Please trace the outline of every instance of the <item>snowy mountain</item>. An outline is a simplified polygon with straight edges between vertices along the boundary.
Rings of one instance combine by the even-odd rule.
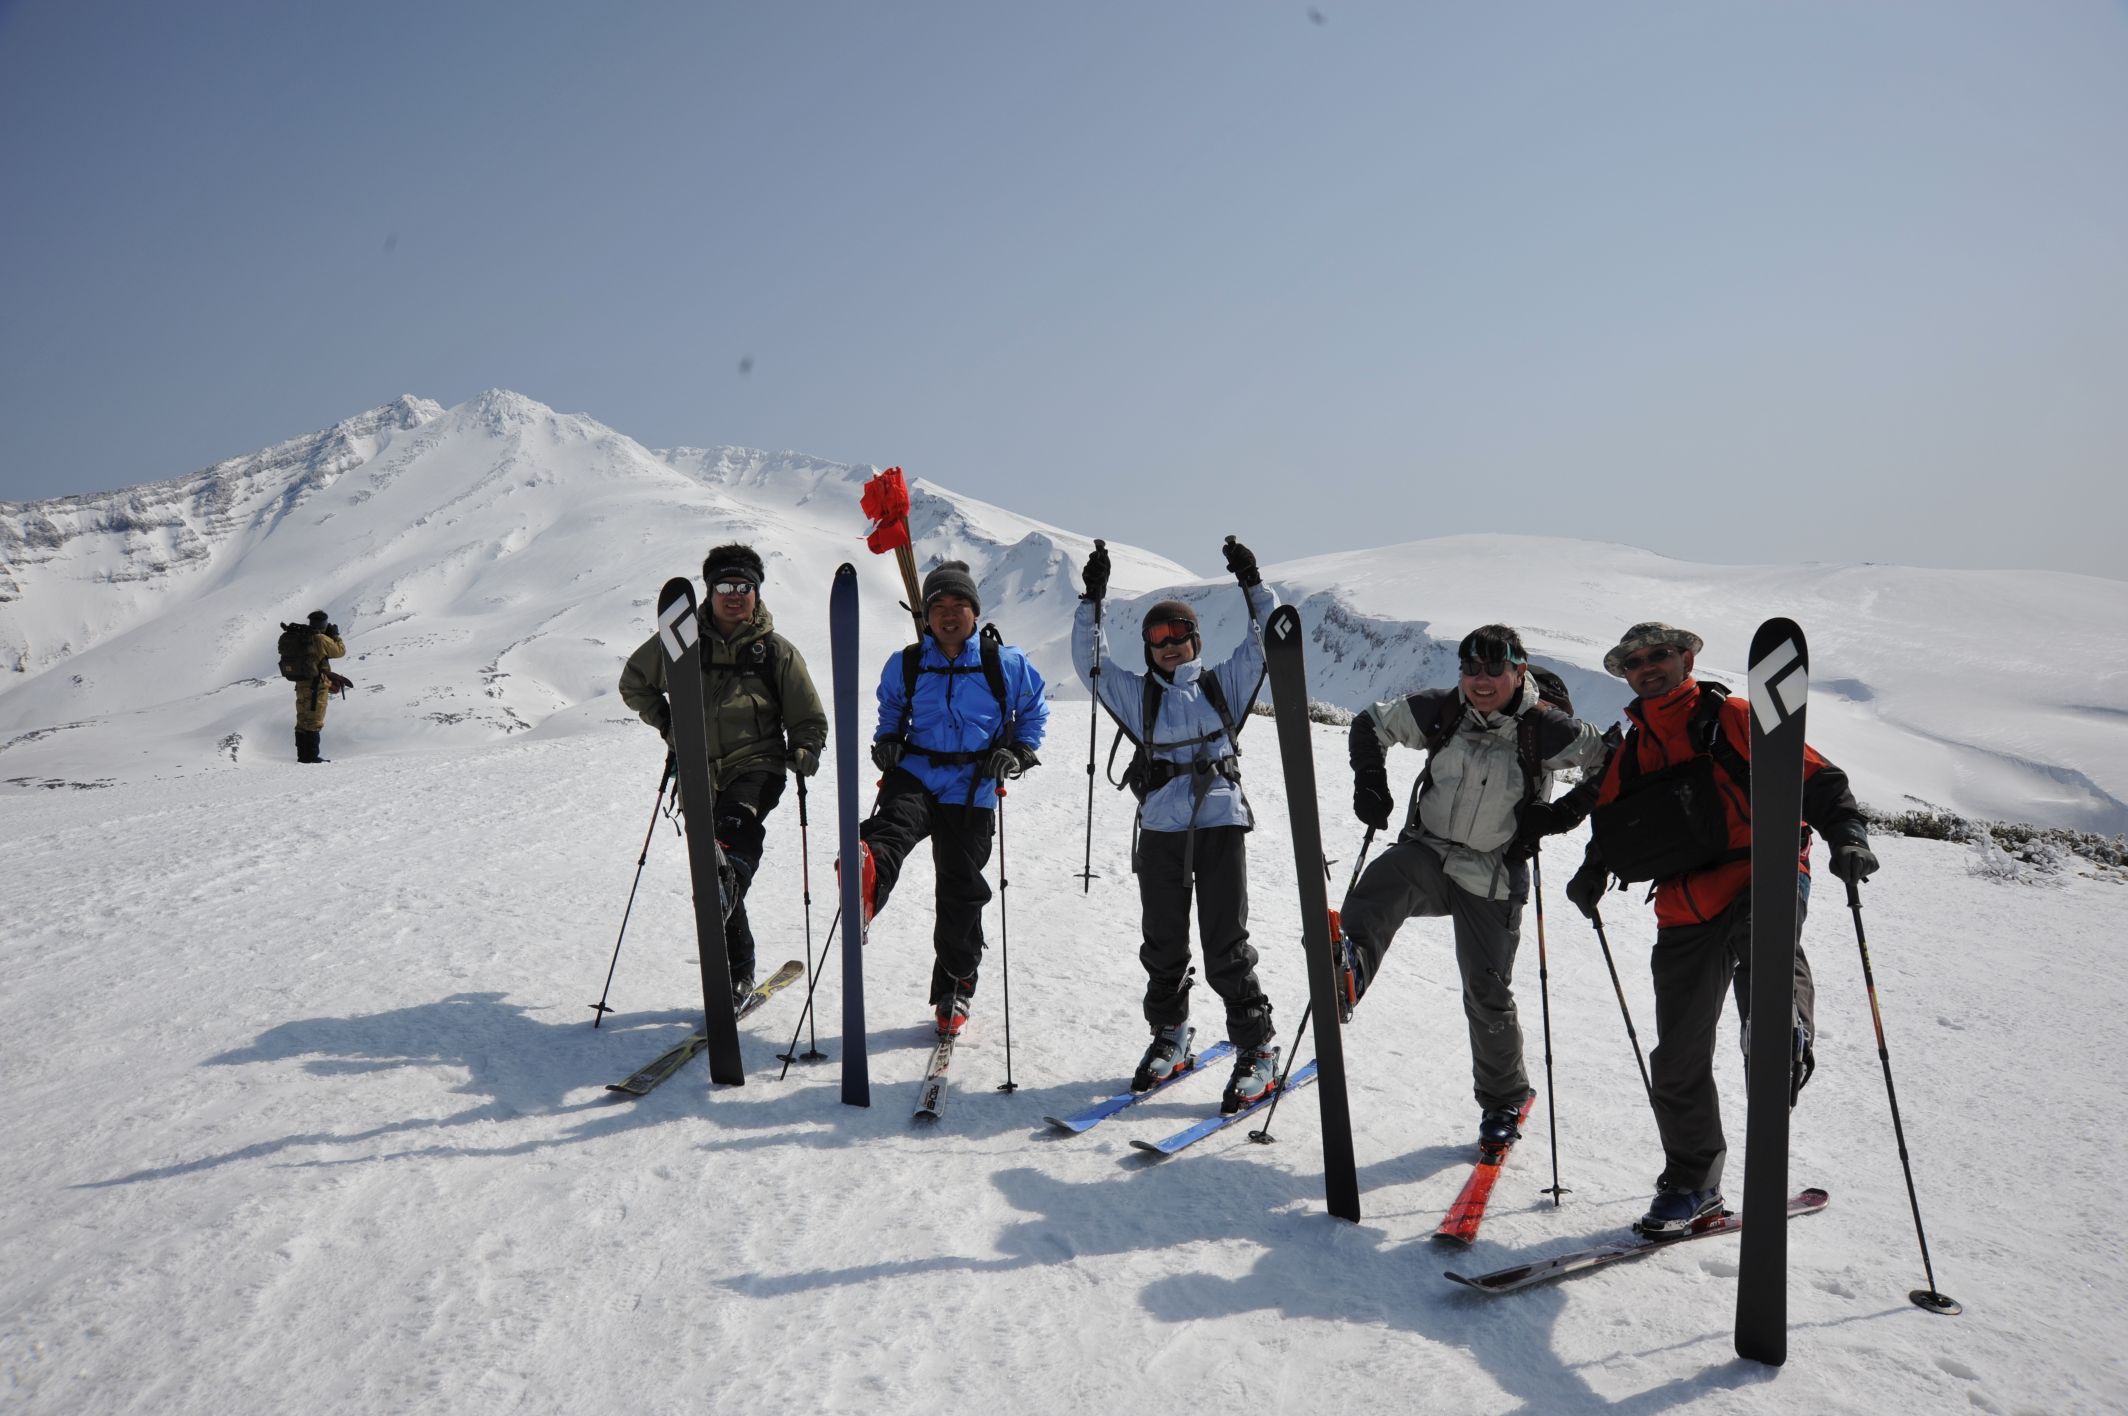
[[[171,480],[121,492],[0,506],[0,744],[0,781],[15,788],[232,768],[289,757],[290,691],[271,671],[276,622],[325,607],[348,634],[354,693],[330,718],[328,749],[343,755],[476,745],[523,732],[568,733],[627,714],[613,694],[620,661],[648,632],[655,588],[722,539],[757,541],[770,565],[765,597],[783,630],[824,670],[825,588],[837,562],[855,560],[864,579],[868,662],[907,636],[898,575],[862,548],[858,488],[875,469],[739,448],[650,450],[615,430],[502,390],[451,409],[410,396],[317,433]],[[1270,580],[1301,606],[1312,637],[1315,697],[1350,708],[1449,677],[1460,635],[1489,619],[1520,625],[1536,657],[1565,676],[1584,715],[1609,722],[1627,696],[1599,661],[1624,625],[1655,617],[1681,623],[1707,639],[1701,672],[1741,684],[1743,650],[1758,619],[1788,613],[1810,633],[1814,658],[1813,739],[1852,773],[1865,801],[1888,810],[1923,802],[1975,815],[2118,833],[2128,824],[2128,583],[2047,572],[1938,571],[1888,566],[1736,567],[1671,559],[1624,546],[1519,536],[1462,536],[1267,565]],[[975,568],[988,616],[1031,653],[1060,699],[1084,696],[1068,661],[1069,627],[1089,538],[916,479],[911,516],[921,566],[956,555]],[[1129,658],[1137,602],[1174,592],[1199,604],[1212,654],[1242,633],[1242,599],[1232,586],[1113,539],[1113,640]],[[1276,531],[1239,512],[1234,527],[1206,526],[1206,564],[1229,529],[1274,556]]]

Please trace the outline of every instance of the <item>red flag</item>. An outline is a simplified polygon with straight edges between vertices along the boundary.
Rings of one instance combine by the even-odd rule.
[[[910,500],[901,469],[897,466],[882,471],[867,482],[863,488],[861,510],[875,523],[867,538],[867,544],[874,553],[882,553],[912,545],[908,520]]]

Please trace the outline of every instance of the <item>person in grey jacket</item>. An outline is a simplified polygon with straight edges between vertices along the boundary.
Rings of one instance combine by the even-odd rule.
[[[1143,1008],[1153,1036],[1131,1084],[1144,1091],[1188,1065],[1191,1052],[1188,993],[1194,981],[1188,936],[1193,892],[1206,977],[1223,1001],[1236,1061],[1222,1104],[1228,1113],[1272,1089],[1278,1068],[1271,1005],[1254,973],[1258,955],[1248,942],[1245,837],[1254,820],[1240,783],[1236,733],[1265,676],[1260,624],[1279,603],[1248,548],[1229,538],[1225,561],[1245,591],[1252,617],[1251,629],[1229,658],[1215,667],[1203,663],[1197,614],[1183,601],[1165,600],[1149,608],[1142,625],[1146,673],[1140,674],[1113,661],[1095,611],[1108,586],[1109,556],[1099,545],[1086,562],[1074,630],[1074,662],[1100,701],[1141,749],[1127,781],[1140,801],[1135,860],[1142,906],[1141,960],[1148,978]]]
[[[1342,927],[1349,948],[1348,1005],[1364,994],[1399,926],[1410,917],[1451,916],[1469,1033],[1481,1146],[1501,1147],[1518,1137],[1521,1107],[1530,1094],[1512,985],[1521,913],[1528,889],[1527,860],[1541,836],[1575,823],[1558,821],[1546,804],[1554,771],[1571,765],[1592,772],[1604,762],[1606,747],[1599,730],[1541,701],[1519,633],[1505,625],[1484,625],[1459,643],[1459,683],[1376,704],[1353,720],[1349,748],[1355,779],[1354,814],[1372,830],[1387,829],[1394,803],[1388,784],[1384,748],[1398,744],[1428,752],[1399,838],[1368,867],[1343,906]]]

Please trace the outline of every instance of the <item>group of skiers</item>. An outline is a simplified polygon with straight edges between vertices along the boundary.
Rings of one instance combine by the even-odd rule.
[[[1677,1234],[1720,1207],[1725,1144],[1712,1068],[1723,990],[1732,990],[1749,1037],[1749,709],[1720,685],[1692,677],[1699,636],[1657,621],[1630,627],[1603,662],[1633,690],[1629,729],[1607,733],[1571,715],[1557,679],[1534,667],[1515,628],[1485,624],[1458,644],[1458,682],[1371,705],[1350,726],[1355,813],[1371,839],[1392,821],[1385,748],[1398,744],[1427,754],[1396,839],[1359,876],[1343,905],[1342,1010],[1348,1021],[1377,980],[1395,933],[1408,918],[1449,916],[1467,1020],[1481,1147],[1511,1144],[1532,1098],[1512,983],[1532,860],[1541,840],[1595,817],[1592,841],[1565,894],[1592,921],[1611,880],[1652,882],[1658,930],[1651,957],[1659,1041],[1651,1057],[1651,1097],[1666,1157],[1643,1232]],[[1152,1035],[1131,1082],[1144,1091],[1191,1064],[1192,904],[1205,978],[1221,1001],[1235,1061],[1221,1104],[1230,1113],[1276,1087],[1280,1051],[1249,937],[1246,836],[1256,823],[1241,782],[1238,735],[1266,674],[1261,625],[1280,604],[1248,548],[1229,537],[1222,551],[1249,604],[1250,629],[1221,663],[1205,662],[1197,612],[1179,599],[1151,605],[1140,622],[1143,669],[1113,659],[1101,615],[1111,564],[1100,543],[1085,563],[1073,638],[1074,667],[1139,750],[1124,779],[1139,800],[1132,859],[1140,891],[1144,1019]],[[1044,680],[1023,653],[979,626],[981,595],[966,563],[946,560],[921,582],[922,638],[882,666],[871,758],[881,772],[877,800],[861,826],[861,897],[867,921],[888,902],[908,853],[928,838],[936,874],[930,1004],[941,1036],[964,1028],[985,948],[982,920],[1000,787],[1038,764],[1047,721]],[[737,888],[726,936],[735,1003],[753,989],[756,952],[743,901],[787,773],[814,775],[827,737],[827,718],[800,653],[776,632],[762,597],[763,560],[750,546],[716,546],[702,565],[709,592],[703,639],[717,834]],[[1811,830],[1826,837],[1837,876],[1858,881],[1876,869],[1862,815],[1839,769],[1809,749],[1795,888],[1807,899]],[[619,683],[624,701],[670,741],[664,657],[655,635],[630,656]],[[1811,975],[1797,947],[1791,1103],[1814,1067]],[[1553,801],[1555,774],[1578,771],[1581,785]]]

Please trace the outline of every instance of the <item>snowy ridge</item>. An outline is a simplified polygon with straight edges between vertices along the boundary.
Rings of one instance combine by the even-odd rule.
[[[841,559],[861,567],[868,658],[906,640],[905,592],[891,561],[865,551],[858,491],[874,467],[743,448],[650,449],[592,419],[494,389],[453,409],[408,396],[310,436],[133,491],[0,506],[0,737],[0,788],[231,768],[285,756],[291,693],[271,672],[275,623],[325,607],[348,634],[356,694],[331,717],[329,748],[352,754],[479,744],[531,730],[566,734],[629,716],[613,695],[620,661],[648,632],[654,586],[724,539],[756,541],[770,565],[765,598],[787,636],[823,660],[825,586]],[[1758,567],[1695,563],[1625,546],[1513,535],[1456,536],[1276,564],[1276,536],[1241,509],[1234,525],[1205,527],[1206,564],[1229,529],[1249,540],[1310,629],[1311,695],[1350,709],[1454,677],[1453,646],[1472,626],[1497,619],[1520,627],[1536,661],[1561,673],[1585,717],[1611,722],[1628,698],[1600,661],[1624,625],[1653,617],[1681,624],[1707,639],[1700,672],[1740,687],[1747,636],[1761,617],[1782,612],[1807,626],[1820,672],[1812,739],[1851,772],[1864,801],[1890,811],[1921,802],[1969,815],[2115,833],[2128,827],[2128,582],[2046,572],[1944,571],[1878,565]],[[910,482],[919,567],[953,556],[970,562],[989,618],[1029,652],[1059,699],[1085,696],[1069,661],[1069,631],[1090,538],[919,479]],[[1111,643],[1128,660],[1143,605],[1173,594],[1199,607],[1209,655],[1222,656],[1243,632],[1245,603],[1233,585],[1112,539]]]

